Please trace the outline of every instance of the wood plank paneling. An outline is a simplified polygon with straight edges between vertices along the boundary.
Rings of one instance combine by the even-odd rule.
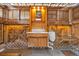
[[[3,24],[0,24],[0,44],[4,42],[3,35]]]
[[[28,25],[6,25],[4,26],[4,30],[5,34],[4,32],[5,40],[5,42],[7,42],[16,41],[14,40],[21,38],[19,39],[24,39],[25,41],[26,37],[26,32],[30,31],[29,30],[29,29]]]
[[[51,25],[69,25],[69,10],[67,9],[68,10],[63,10],[58,8],[56,9],[51,8],[49,9],[48,10],[48,14],[47,12],[48,18],[48,23],[49,27]]]
[[[38,10],[38,6],[34,7],[32,6],[30,9],[31,14],[30,12],[31,19],[30,20],[30,24],[31,32],[33,28],[36,28],[45,29],[46,32],[47,30],[47,8],[45,7],[41,8],[43,7],[39,6],[40,11],[41,15],[40,16],[42,17],[38,18],[42,20],[40,21],[35,20],[38,19],[36,16]]]
[[[28,41],[28,47],[40,47],[38,48],[44,47],[48,47],[48,34],[40,33],[27,33]]]
[[[79,23],[79,7],[75,7],[73,10],[73,17],[72,22],[73,24],[78,23]]]

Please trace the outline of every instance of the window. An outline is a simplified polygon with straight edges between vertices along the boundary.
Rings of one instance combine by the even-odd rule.
[[[59,18],[62,19],[68,19],[68,13],[70,12],[63,10],[65,11],[61,10],[59,12]]]
[[[10,19],[14,18],[12,16],[12,12],[13,14],[12,10],[9,10],[9,19]]]
[[[29,19],[29,11],[21,10],[21,16],[20,14],[21,18],[21,21],[25,21]]]
[[[13,19],[20,20],[22,22],[24,22],[29,19],[29,11],[25,10],[21,10],[21,11],[20,13],[18,9],[11,9],[13,10],[9,10],[9,19]]]
[[[49,11],[48,12],[48,19],[56,19],[57,17],[57,11],[53,11],[55,10],[51,11],[53,10]]]
[[[19,19],[19,10],[13,10],[13,19]]]
[[[19,19],[19,10],[9,10],[9,19]]]
[[[64,12],[63,11],[59,11],[59,17],[60,19],[64,17]]]
[[[0,17],[2,17],[2,9],[0,9]]]

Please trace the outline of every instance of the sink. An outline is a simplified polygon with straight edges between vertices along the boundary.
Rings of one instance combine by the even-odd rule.
[[[32,32],[26,32],[29,33],[49,33],[44,31],[46,30],[44,29],[32,29]]]

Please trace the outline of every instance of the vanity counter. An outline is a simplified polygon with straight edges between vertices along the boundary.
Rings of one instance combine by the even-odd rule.
[[[41,34],[46,33],[48,34],[48,32],[26,32],[29,33],[43,33]]]
[[[28,43],[28,47],[48,47],[48,32],[29,32],[27,33]]]

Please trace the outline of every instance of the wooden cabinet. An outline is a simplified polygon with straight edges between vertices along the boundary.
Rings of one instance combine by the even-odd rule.
[[[48,47],[48,34],[46,33],[27,33],[28,41],[28,47]]]

